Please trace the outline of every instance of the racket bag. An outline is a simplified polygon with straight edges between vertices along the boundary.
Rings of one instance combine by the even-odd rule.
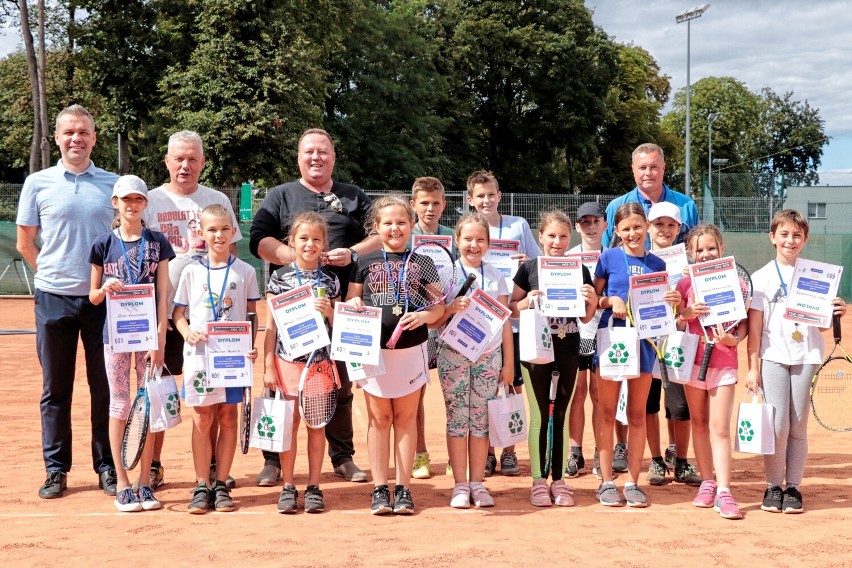
[[[519,356],[520,360],[535,364],[546,364],[554,361],[553,341],[552,339],[549,318],[542,313],[537,302],[532,301],[529,309],[520,311],[519,326],[519,336],[520,342]]]
[[[206,356],[204,350],[199,348],[198,344],[192,346],[186,344],[184,354],[183,375],[186,405],[191,407],[212,405],[225,402],[226,398],[225,388],[215,388],[211,387],[207,378],[206,367]]]
[[[668,336],[665,353],[665,359],[668,372],[668,379],[672,382],[685,384],[690,381],[692,372],[695,366],[700,364],[696,359],[700,336],[686,332],[678,331]],[[653,376],[659,378],[659,358],[654,363]]]
[[[164,431],[176,426],[182,422],[180,403],[180,399],[174,376],[168,375],[162,377],[162,370],[156,367],[153,377],[149,381],[147,386],[150,404],[150,432],[157,432]]]
[[[612,327],[614,318],[610,317],[607,327],[599,329],[597,333],[597,341],[599,358],[599,376],[604,379],[619,381],[624,379],[637,378],[640,373],[640,357],[639,340],[637,330],[631,326],[630,321],[625,319],[626,327]]]
[[[292,442],[292,432],[295,408],[295,401],[282,399],[279,388],[274,397],[255,397],[252,406],[249,446],[255,448],[272,452],[284,452],[290,450]]]
[[[526,414],[524,398],[522,395],[508,393],[506,388],[502,388],[502,395],[488,401],[489,440],[490,446],[504,448],[527,441],[528,433],[528,424]]]
[[[775,434],[774,423],[775,407],[765,402],[762,389],[758,389],[758,392],[752,393],[751,402],[748,402],[748,390],[746,394],[746,400],[740,403],[737,418],[735,437],[735,450],[739,452],[763,455],[770,455],[775,453]]]
[[[615,419],[622,424],[626,426],[628,425],[627,409],[628,399],[628,385],[626,380],[622,380],[620,387],[619,396],[617,401],[617,405]]]

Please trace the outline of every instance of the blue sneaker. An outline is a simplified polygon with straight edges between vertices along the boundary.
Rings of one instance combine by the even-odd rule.
[[[117,492],[114,502],[115,505],[118,510],[124,512],[137,512],[143,510],[143,505],[130,487]]]

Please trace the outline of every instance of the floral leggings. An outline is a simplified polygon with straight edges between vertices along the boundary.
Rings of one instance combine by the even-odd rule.
[[[442,344],[438,352],[437,365],[447,413],[447,435],[456,438],[462,438],[468,435],[479,437],[489,436],[487,402],[496,397],[502,363],[502,351],[500,347],[485,353],[474,363],[453,349]]]
[[[130,379],[131,363],[135,361],[137,381],[137,387],[144,376],[146,362],[145,358],[146,352],[126,353],[114,353],[110,344],[104,344],[104,351],[105,365],[109,385],[110,395],[109,417],[126,421],[129,415],[132,401],[130,390]]]

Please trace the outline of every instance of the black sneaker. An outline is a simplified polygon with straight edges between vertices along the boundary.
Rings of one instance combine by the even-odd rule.
[[[101,488],[106,495],[112,496],[116,496],[117,492],[116,488],[117,486],[117,476],[114,467],[104,471],[99,474],[99,488]]]
[[[203,514],[207,512],[210,507],[211,501],[211,492],[205,483],[199,483],[192,492],[192,499],[188,506],[188,512],[192,514]]]
[[[496,469],[497,461],[495,454],[488,453],[484,470],[484,476],[489,477],[493,474]]]
[[[784,494],[780,486],[771,486],[766,489],[761,507],[762,510],[770,512],[781,512],[782,508],[782,502]]]
[[[293,514],[297,512],[298,491],[292,485],[285,485],[279,496],[278,507],[278,512],[284,514]]]
[[[372,496],[371,510],[372,514],[377,515],[385,514],[393,512],[390,500],[390,493],[387,485],[380,485],[375,487]]]
[[[394,489],[394,501],[393,512],[396,514],[412,514],[414,511],[414,506],[410,491],[407,487],[398,485]]]
[[[568,459],[565,471],[565,475],[570,478],[575,478],[579,476],[580,470],[584,469],[585,465],[584,458],[581,454],[571,453]]]
[[[212,489],[213,507],[218,512],[230,512],[234,510],[235,506],[233,500],[231,499],[228,486],[223,481],[216,481]]]
[[[783,494],[781,509],[783,513],[790,514],[796,514],[803,513],[802,495],[801,494],[796,487],[787,487]]]
[[[61,498],[67,487],[67,473],[60,471],[48,471],[46,480],[39,490],[38,494],[40,498],[45,499]]]
[[[306,513],[319,513],[324,511],[324,506],[323,493],[317,485],[309,485],[306,489],[304,496],[304,509]]]

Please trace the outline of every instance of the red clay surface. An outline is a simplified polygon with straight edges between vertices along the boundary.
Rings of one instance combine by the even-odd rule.
[[[485,482],[498,504],[492,509],[453,510],[448,505],[453,480],[444,475],[447,453],[444,439],[445,415],[438,381],[427,387],[427,433],[434,477],[411,482],[417,511],[412,517],[372,517],[368,511],[371,484],[351,484],[332,476],[329,462],[321,480],[327,506],[324,514],[286,516],[276,513],[279,488],[255,488],[254,477],[262,465],[261,453],[237,454],[232,473],[238,484],[232,494],[239,508],[233,513],[186,514],[192,484],[189,411],[185,409],[184,423],[168,433],[164,453],[166,484],[158,491],[164,510],[141,513],[120,513],[98,488],[89,453],[88,396],[81,355],[78,361],[73,417],[74,467],[69,476],[69,489],[63,498],[46,502],[36,496],[45,474],[40,449],[39,401],[41,390],[41,371],[35,352],[35,335],[13,335],[0,337],[0,366],[5,380],[0,385],[0,431],[4,444],[0,465],[0,557],[10,566],[96,565],[101,566],[217,566],[241,561],[248,566],[355,566],[378,565],[417,568],[527,564],[551,560],[567,566],[615,565],[636,567],[669,565],[714,566],[851,566],[850,537],[852,533],[852,433],[831,433],[810,420],[810,455],[802,488],[807,512],[803,515],[769,514],[759,509],[764,487],[761,457],[734,453],[733,492],[747,515],[743,521],[725,521],[710,509],[697,509],[690,504],[696,490],[679,484],[645,488],[652,506],[643,510],[607,509],[596,503],[593,492],[599,482],[588,472],[573,481],[577,507],[537,509],[529,505],[529,467],[526,443],[518,448],[522,475],[514,478],[496,475]],[[4,329],[34,329],[32,299],[1,299],[0,308]],[[354,423],[358,464],[368,469],[364,394],[356,391]],[[306,481],[306,457],[297,460],[297,484],[302,492]],[[846,343],[852,349],[852,312],[844,320]],[[584,445],[588,459],[593,447],[591,428],[586,426]],[[261,386],[261,373],[256,371],[255,386]]]

